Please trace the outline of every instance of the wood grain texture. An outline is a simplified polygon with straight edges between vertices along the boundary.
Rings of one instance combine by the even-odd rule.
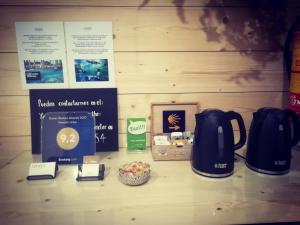
[[[199,52],[173,53],[165,52],[154,53],[136,53],[132,54],[124,53],[115,53],[117,82],[119,93],[179,93],[224,92],[270,91],[284,91],[288,90],[288,83],[282,67],[282,61],[281,52],[263,53],[253,53],[249,55],[238,52]],[[272,54],[272,58],[266,59]]]
[[[203,93],[181,94],[166,94],[162,95],[158,94],[136,95],[120,95],[118,99],[120,109],[119,114],[119,127],[121,133],[125,133],[125,129],[126,119],[132,117],[139,117],[139,116],[151,119],[151,103],[164,102],[175,102],[179,103],[184,102],[198,102],[200,111],[210,108],[218,108],[226,111],[233,110],[242,114],[247,129],[249,129],[252,118],[252,112],[261,107],[283,107],[286,105],[287,97],[287,93],[279,92],[267,92],[263,93],[257,92],[251,93]],[[149,127],[150,125],[150,120],[148,126],[148,131],[150,131]]]
[[[237,94],[233,93],[204,93],[182,94],[138,94],[120,95],[118,96],[119,114],[119,133],[126,133],[126,124],[127,118],[136,117],[143,117],[148,119],[148,126],[147,131],[150,131],[151,108],[150,107],[151,103],[158,102],[198,102],[200,109],[201,110],[209,108],[218,108],[226,111],[233,110],[241,113],[245,121],[247,129],[249,128],[252,117],[252,112],[261,107],[283,107],[287,99],[287,93],[277,92],[267,92],[263,93],[257,92],[251,93],[241,93]],[[0,136],[25,136],[30,135],[30,121],[29,96],[0,96]]]
[[[174,6],[222,6],[230,7],[245,6],[249,6],[253,5],[249,1],[231,0],[222,1],[222,0],[213,1],[209,0],[188,0],[178,1],[177,3],[172,0],[163,0],[165,1],[157,0],[126,0],[126,2],[123,0],[66,0],[62,1],[58,0],[46,0],[42,1],[34,0],[0,0],[0,5],[11,5],[16,6],[20,5],[33,6],[40,5],[49,6],[53,5],[58,6],[75,6],[73,5],[80,6],[116,6],[120,7],[124,6],[143,7],[149,7]],[[290,4],[294,1],[288,0],[289,4]]]
[[[253,8],[192,7],[182,7],[179,16],[175,7],[147,7],[143,8],[135,7],[77,7],[73,6],[63,7],[38,7],[4,6],[0,8],[0,33],[1,37],[0,48],[1,52],[17,52],[14,22],[19,21],[75,21],[79,20],[90,21],[112,21],[113,25],[114,41],[114,51],[237,51],[241,50],[246,51],[258,51],[281,50],[287,29],[291,23],[299,13],[300,9],[296,8],[290,8],[283,13],[269,13]]]
[[[0,56],[0,94],[1,96],[6,95],[27,95],[29,94],[27,90],[22,90],[21,81],[18,58],[17,54],[13,54],[3,53]]]
[[[211,224],[236,224],[293,221],[300,221],[300,182],[299,150],[294,150],[291,171],[288,175],[273,177],[259,175],[247,169],[243,161],[239,160],[235,162],[235,171],[233,176],[220,180],[203,178],[192,172],[189,161],[179,162],[153,162],[150,150],[137,154],[129,154],[126,150],[126,119],[132,117],[147,117],[147,145],[150,146],[151,102],[198,102],[201,110],[208,108],[219,108],[225,110],[234,110],[241,113],[248,130],[252,119],[252,112],[261,107],[286,107],[289,84],[283,69],[282,46],[288,29],[291,23],[300,12],[299,1],[289,0],[284,10],[264,11],[269,7],[274,9],[275,3],[265,8],[252,7],[259,1],[184,0],[180,1],[138,0],[123,1],[119,0],[67,0],[63,1],[55,0],[0,0],[0,176],[3,181],[0,188],[0,225],[34,224],[43,224],[116,224],[172,225]],[[121,148],[119,152],[97,153],[105,164],[108,174],[102,182],[76,182],[77,166],[60,166],[60,173],[56,179],[32,182],[25,181],[30,162],[41,162],[40,155],[31,155],[30,112],[28,90],[21,90],[14,21],[113,21],[116,81],[118,90],[119,126],[119,143]],[[142,160],[151,163],[152,172],[150,181],[145,185],[134,188],[121,184],[118,179],[118,167],[124,163],[136,160]],[[235,138],[239,138],[237,128],[234,123]]]
[[[11,159],[17,155],[15,154],[17,154],[25,150],[27,151],[31,151],[31,137],[32,136],[29,135],[25,136],[21,136],[1,137],[0,135],[0,156],[3,158],[0,158],[0,168],[1,166],[1,160],[3,161],[7,161],[7,159]],[[125,133],[119,133],[119,148],[127,148],[127,134]],[[151,144],[151,139],[152,137],[150,132],[146,132],[146,146],[150,148]],[[239,139],[239,131],[235,130],[234,133],[235,142],[236,144]],[[122,126],[125,127],[125,125]]]
[[[213,92],[242,92],[265,91],[287,91],[289,84],[286,74],[283,70],[282,52],[271,52],[267,53],[259,52],[248,54],[241,52],[117,52],[114,54],[115,60],[116,82],[119,94],[140,93],[190,93]],[[2,53],[0,56],[0,95],[28,95],[28,91],[22,89],[19,69],[19,65],[16,53]]]
[[[28,151],[30,150],[31,152],[31,137],[29,136],[15,136],[11,137],[0,137],[0,152],[1,152],[0,156],[4,158],[7,157],[15,156],[15,153],[19,153],[20,151],[24,151],[24,150]]]
[[[48,1],[38,2],[34,0],[16,1],[1,0],[0,5],[0,33],[2,38],[0,44],[0,137],[6,139],[5,143],[10,143],[7,138],[16,138],[27,146],[30,135],[30,116],[28,90],[21,90],[14,26],[14,21],[77,21],[106,20],[113,22],[116,77],[116,83],[118,88],[119,114],[119,137],[121,146],[125,146],[126,142],[125,127],[126,119],[130,117],[146,117],[150,125],[150,103],[155,102],[186,102],[197,101],[202,109],[209,108],[220,108],[226,110],[234,110],[242,114],[248,129],[252,117],[251,113],[260,107],[266,106],[281,107],[285,105],[287,99],[288,81],[283,70],[282,53],[282,44],[288,27],[300,10],[296,7],[290,7],[281,14],[276,15],[270,19],[271,14],[261,13],[247,1],[196,1],[192,0],[180,1],[159,1],[155,0],[147,1],[138,0],[126,1],[82,1],[78,0],[60,1]],[[11,148],[16,148],[12,140]],[[295,4],[294,0],[287,3]],[[150,129],[148,125],[148,136]]]
[[[118,7],[179,7],[177,8],[184,7],[254,7],[259,4],[264,4],[264,2],[258,2],[243,0],[245,1],[237,0],[182,0],[178,1],[170,0],[126,0],[126,2],[123,0],[63,0],[65,1],[57,0],[46,0],[42,1],[36,0],[0,0],[0,6],[62,6],[92,6],[105,7],[109,6]],[[284,5],[288,7],[299,7],[299,1],[295,0],[286,0]]]
[[[25,151],[31,151],[31,137],[29,136],[16,136],[12,137],[0,137],[0,168],[8,164],[15,158],[20,154]],[[3,218],[0,218],[0,222],[1,220]]]
[[[0,168],[1,166],[1,160],[4,161],[13,158],[16,154],[25,150],[27,151],[31,151],[31,137],[30,135],[22,136],[18,136],[14,135],[16,136],[5,137],[1,137],[0,135],[0,156],[3,158],[0,158]],[[127,137],[126,133],[119,133],[119,146],[120,148],[127,147]],[[150,145],[150,132],[146,133],[146,139],[147,141],[146,146],[149,147]]]
[[[284,176],[272,176],[260,175],[247,169],[243,161],[236,161],[234,174],[230,178],[216,180],[202,177],[192,172],[190,162],[154,162],[149,151],[142,154],[128,154],[124,148],[118,152],[110,153],[98,153],[109,172],[104,181],[96,182],[76,182],[77,165],[59,166],[60,172],[55,180],[46,180],[31,182],[25,181],[30,163],[39,161],[41,156],[32,156],[29,151],[24,151],[8,164],[0,169],[0,175],[5,182],[1,185],[0,199],[1,197],[0,210],[1,225],[14,225],[28,223],[32,225],[45,224],[49,225],[62,223],[67,225],[82,224],[104,224],[127,225],[135,223],[164,225],[221,224],[242,224],[270,222],[287,222],[300,220],[299,209],[300,196],[299,187],[299,152],[295,151],[295,159],[290,173]],[[136,187],[124,186],[118,179],[118,168],[124,163],[141,159],[151,164],[151,179],[144,185]],[[288,189],[289,195],[285,194]]]

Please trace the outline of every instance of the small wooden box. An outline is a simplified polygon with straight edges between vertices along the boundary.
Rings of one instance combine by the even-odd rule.
[[[151,106],[151,147],[152,155],[154,160],[190,160],[190,156],[192,147],[192,144],[186,144],[182,147],[178,147],[174,145],[155,145],[154,140],[154,136],[159,135],[168,135],[165,133],[163,133],[163,111],[174,110],[174,111],[179,110],[185,110],[185,131],[189,131],[193,133],[195,129],[195,115],[199,110],[198,103],[192,102],[190,103],[153,103]]]

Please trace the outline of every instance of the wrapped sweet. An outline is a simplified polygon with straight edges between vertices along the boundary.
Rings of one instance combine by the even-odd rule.
[[[149,164],[141,161],[132,161],[134,162],[127,163],[123,165],[119,168],[119,177],[121,182],[128,185],[140,185],[147,182],[149,180],[150,176],[150,170],[151,172],[150,166]]]

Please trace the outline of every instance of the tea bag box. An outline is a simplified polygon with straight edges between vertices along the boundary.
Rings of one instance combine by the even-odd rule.
[[[185,131],[189,131],[193,133],[195,129],[195,114],[198,113],[199,109],[198,103],[192,102],[184,102],[182,103],[152,103],[151,106],[151,149],[152,155],[154,160],[190,160],[190,156],[192,147],[192,143],[187,143],[180,147],[173,145],[156,145],[154,141],[154,136],[160,136],[164,135],[170,137],[172,133],[164,133],[163,122],[164,124],[163,117],[163,111],[184,111]]]

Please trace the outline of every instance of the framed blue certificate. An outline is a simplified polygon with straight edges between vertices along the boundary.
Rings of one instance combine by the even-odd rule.
[[[41,122],[41,146],[42,158],[43,162],[56,162],[59,164],[79,164],[83,162],[83,156],[88,155],[94,155],[96,147],[95,138],[95,120],[91,113],[87,112],[47,112]]]
[[[31,133],[32,154],[41,154],[41,121],[46,113],[51,112],[90,112],[95,119],[95,132],[96,150],[97,152],[118,151],[119,147],[118,142],[118,115],[117,92],[116,88],[90,88],[86,89],[40,89],[30,90]]]

